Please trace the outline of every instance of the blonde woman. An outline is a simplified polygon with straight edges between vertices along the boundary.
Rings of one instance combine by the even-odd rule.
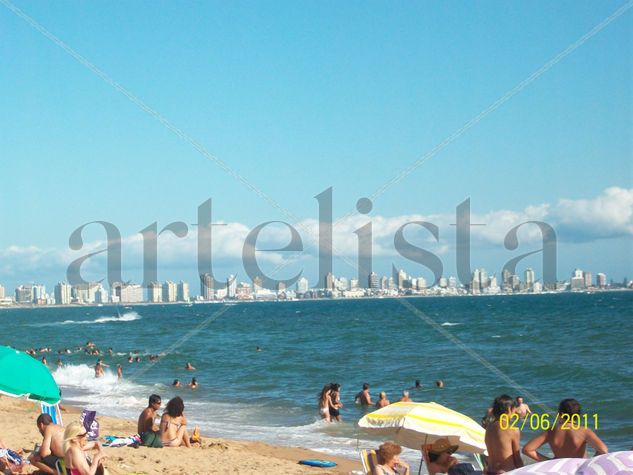
[[[76,421],[69,424],[66,428],[64,434],[64,462],[69,475],[90,475],[105,474],[105,470],[102,464],[105,455],[99,442],[87,442],[87,431],[80,422]],[[90,450],[98,450],[91,463],[89,462],[85,452]]]

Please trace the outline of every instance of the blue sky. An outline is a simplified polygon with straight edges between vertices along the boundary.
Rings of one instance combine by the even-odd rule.
[[[370,194],[623,5],[621,1],[589,2],[74,2],[49,3],[16,0],[12,3],[153,108],[299,219],[316,219],[316,194],[333,185],[335,218],[353,210],[357,198]],[[12,246],[64,253],[71,232],[85,222],[101,219],[117,224],[123,235],[132,235],[156,220],[163,225],[176,220],[195,223],[197,205],[212,196],[215,219],[252,226],[267,220],[291,221],[141,109],[0,3],[0,163],[2,174],[3,231],[0,236],[0,283],[63,278],[63,261],[43,277],[19,259],[29,259],[29,251],[9,252]],[[559,200],[594,200],[610,187],[633,189],[633,9],[622,15],[526,88],[375,201],[372,215],[387,217],[414,215],[451,215],[459,203],[470,196],[473,212],[483,215],[500,210],[518,211],[545,203],[555,207]],[[633,277],[631,206],[624,204],[613,212],[625,215],[622,226],[612,234],[568,233],[560,248],[561,279],[576,265],[606,272],[616,278]],[[503,259],[496,250],[484,246],[476,252],[481,265],[495,269]],[[161,277],[195,279],[195,269],[176,265]],[[389,272],[390,258],[376,263],[381,273]],[[103,238],[97,228],[86,235],[87,240]]]

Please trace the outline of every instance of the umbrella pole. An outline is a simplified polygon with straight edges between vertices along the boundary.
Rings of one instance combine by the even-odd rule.
[[[419,467],[418,474],[419,475],[421,474],[421,470],[423,465],[425,461],[424,454],[425,446],[427,445],[428,435],[429,434],[425,434],[425,442],[423,446],[421,447],[422,455]]]

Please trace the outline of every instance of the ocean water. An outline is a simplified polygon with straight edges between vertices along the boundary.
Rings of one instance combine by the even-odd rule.
[[[534,412],[554,411],[561,398],[574,397],[580,401],[586,414],[598,414],[598,433],[613,451],[633,447],[633,292],[605,292],[592,294],[561,294],[473,297],[414,298],[405,300],[426,317],[417,316],[399,299],[380,299],[115,307],[0,309],[1,331],[0,343],[21,349],[51,346],[48,363],[67,403],[96,409],[100,414],[136,418],[152,392],[160,394],[165,402],[175,394],[184,397],[189,423],[201,426],[204,435],[267,441],[279,445],[302,446],[356,459],[358,446],[374,446],[377,442],[355,426],[364,411],[352,401],[364,382],[369,382],[373,396],[384,390],[392,401],[397,401],[401,392],[420,378],[424,389],[410,393],[416,401],[435,401],[479,420],[494,397],[503,393],[523,396]],[[317,418],[317,393],[328,381],[342,384],[342,424],[326,424]],[[102,357],[109,366],[106,377],[95,381],[92,367],[97,359],[79,352],[61,356],[66,366],[56,368],[57,349],[77,347],[93,340],[102,350],[112,346],[115,355]],[[195,375],[200,385],[197,390],[171,388],[170,384],[176,377],[186,384]],[[115,373],[118,362],[124,366],[124,379],[118,383]],[[143,363],[126,363],[129,354],[142,356]],[[147,360],[149,354],[164,354],[156,364]],[[187,360],[198,369],[194,373],[183,370]],[[444,390],[433,387],[436,379],[445,381]],[[525,429],[524,442],[535,433]]]

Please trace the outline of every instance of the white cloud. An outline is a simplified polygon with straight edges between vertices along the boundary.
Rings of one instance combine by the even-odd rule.
[[[544,221],[556,230],[559,242],[583,242],[627,236],[633,238],[633,189],[611,187],[592,199],[561,199],[557,203],[532,205],[522,210],[495,210],[487,213],[471,215],[471,223],[486,224],[471,227],[472,246],[479,248],[503,247],[503,240],[510,229],[528,221]],[[431,222],[439,227],[440,241],[436,242],[429,231],[419,226],[409,224],[405,232],[406,239],[413,244],[440,255],[449,251],[454,242],[455,215],[443,215],[365,216],[351,216],[334,227],[334,254],[355,262],[358,249],[358,238],[354,232],[371,221],[373,236],[373,257],[397,256],[393,243],[395,233],[404,224],[419,221]],[[30,276],[54,272],[61,280],[69,264],[74,260],[89,253],[105,248],[104,240],[85,243],[83,250],[73,251],[67,248],[44,249],[33,246],[11,246],[0,250],[0,280],[10,276]],[[241,268],[242,249],[247,235],[252,229],[236,221],[213,227],[213,265]],[[196,227],[190,227],[186,237],[179,238],[168,232],[158,237],[158,254],[159,268],[196,268],[197,244]],[[304,250],[299,260],[309,259],[314,261],[317,254],[318,220],[307,219],[294,226],[301,236]],[[143,239],[139,233],[122,239],[123,269],[142,269]],[[288,244],[291,234],[285,225],[269,225],[261,233],[257,248],[264,249],[281,248]],[[258,252],[257,257],[262,265],[279,265],[290,259],[297,260],[297,253]],[[519,233],[520,243],[539,243],[541,238],[538,227],[525,225]],[[104,268],[105,253],[85,262],[83,269],[98,272]]]

